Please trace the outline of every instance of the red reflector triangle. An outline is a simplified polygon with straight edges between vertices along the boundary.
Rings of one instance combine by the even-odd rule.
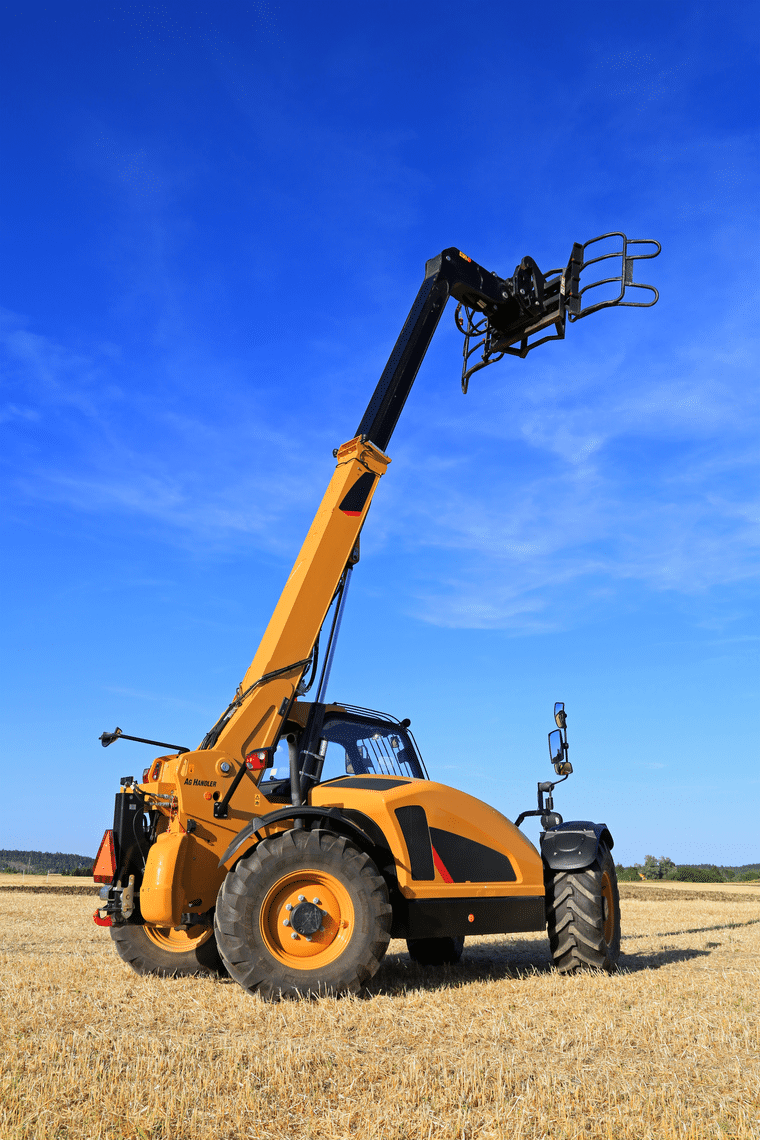
[[[98,851],[93,869],[93,877],[95,881],[105,884],[111,883],[116,870],[116,865],[113,835],[113,830],[107,830],[104,835]]]

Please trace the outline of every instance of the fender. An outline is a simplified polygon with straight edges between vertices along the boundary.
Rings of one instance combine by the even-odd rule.
[[[354,838],[363,849],[377,845],[368,831],[359,826],[336,808],[303,806],[289,807],[269,813],[263,818],[254,816],[229,845],[219,860],[219,866],[229,865],[235,856],[250,838],[259,839],[258,832],[275,822],[285,820],[322,820],[332,822],[336,829]],[[352,812],[356,818],[360,813]],[[372,824],[372,820],[367,820],[367,824]]]
[[[540,841],[542,857],[546,867],[554,871],[575,871],[585,869],[595,861],[601,843],[612,849],[614,841],[606,824],[587,821],[568,821],[542,833]]]

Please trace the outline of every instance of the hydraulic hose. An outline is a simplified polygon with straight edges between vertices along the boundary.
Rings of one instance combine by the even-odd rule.
[[[288,747],[289,757],[290,791],[292,807],[301,806],[303,802],[301,792],[301,784],[299,766],[299,751],[296,737],[294,733],[289,733],[286,738]]]

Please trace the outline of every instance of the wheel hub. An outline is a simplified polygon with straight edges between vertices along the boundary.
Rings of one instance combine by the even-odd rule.
[[[312,969],[324,966],[342,954],[353,936],[354,922],[354,909],[349,893],[337,877],[319,869],[303,868],[285,875],[276,882],[262,903],[259,920],[262,937],[270,952],[283,964],[296,969]]]
[[[290,924],[297,933],[304,936],[311,936],[321,928],[323,919],[323,911],[313,903],[304,901],[299,903],[290,913]]]

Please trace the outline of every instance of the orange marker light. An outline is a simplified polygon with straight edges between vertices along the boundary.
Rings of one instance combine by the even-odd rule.
[[[474,916],[473,914],[469,914],[468,916],[468,920],[470,923],[474,922]]]
[[[212,799],[212,793],[208,791],[204,793],[204,797],[207,801]]]

